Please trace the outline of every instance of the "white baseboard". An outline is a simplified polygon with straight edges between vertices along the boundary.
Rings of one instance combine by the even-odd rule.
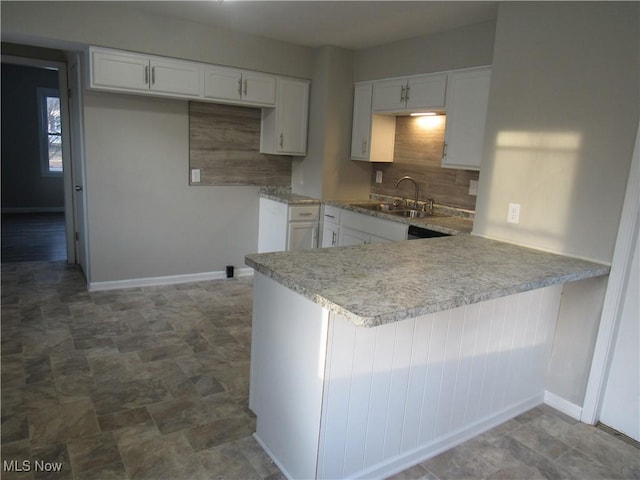
[[[1,209],[1,213],[5,214],[24,213],[64,213],[65,210],[64,207],[4,207]]]
[[[87,289],[91,292],[151,286],[167,285],[205,281],[226,279],[226,271],[214,271],[212,272],[206,272],[190,274],[167,276],[139,278],[122,280],[98,282],[90,282]],[[237,277],[253,276],[253,269],[248,267],[235,269],[234,276]]]
[[[580,420],[582,415],[582,407],[578,406],[559,396],[548,391],[545,391],[544,399],[544,403],[549,406],[554,408],[559,411],[575,419],[576,420]]]

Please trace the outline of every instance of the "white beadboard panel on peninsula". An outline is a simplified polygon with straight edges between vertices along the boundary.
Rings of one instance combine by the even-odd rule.
[[[256,272],[255,286],[250,408],[258,415],[256,437],[289,478],[386,478],[544,402],[546,375],[562,288],[556,285],[369,328],[363,328]]]

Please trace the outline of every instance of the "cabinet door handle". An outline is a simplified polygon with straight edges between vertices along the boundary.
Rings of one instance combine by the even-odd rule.
[[[302,212],[297,215],[301,216],[311,216],[314,214],[311,212]]]
[[[335,219],[335,216],[329,214],[325,214],[325,217],[332,218],[330,219]]]
[[[335,231],[333,232],[332,233],[332,246],[336,245],[337,241],[337,235]]]
[[[155,67],[152,67],[151,70],[151,84],[154,85],[155,83]]]
[[[248,88],[248,80],[246,79],[244,79],[243,84],[243,95],[246,96],[247,96]]]
[[[400,100],[401,102],[405,102],[406,96],[405,98],[406,92],[405,94],[406,90],[405,86],[401,86],[401,91]]]
[[[447,154],[447,144],[445,141],[443,144],[442,158],[445,158]]]
[[[240,79],[238,81],[238,94],[241,98],[242,94],[242,77],[240,77]]]
[[[283,133],[281,133],[279,137],[279,145],[282,149],[283,145]]]
[[[362,143],[362,154],[366,154],[367,150],[367,140],[363,140]]]
[[[408,102],[409,100],[409,96],[410,86],[407,84],[405,91],[405,101]]]
[[[147,65],[144,70],[144,83],[146,86],[149,82],[149,66]]]

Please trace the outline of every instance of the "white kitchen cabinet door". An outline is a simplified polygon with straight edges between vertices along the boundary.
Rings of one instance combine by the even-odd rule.
[[[447,74],[428,74],[399,79],[385,80],[374,83],[373,94],[373,112],[380,111],[396,112],[398,113],[423,110],[442,109],[445,105],[445,94],[447,86]]]
[[[204,79],[204,96],[207,98],[232,101],[240,101],[241,97],[241,88],[242,74],[239,70],[223,67],[206,66],[205,70]]]
[[[339,233],[339,237],[338,246],[349,246],[369,244],[372,237],[369,234],[356,230],[347,227],[341,226]]]
[[[243,72],[242,77],[242,89],[243,101],[256,105],[272,106],[275,105],[276,95],[276,78],[273,76],[252,72]]]
[[[234,103],[249,104],[259,106],[273,106],[275,103],[276,89],[276,77],[258,73],[243,71],[231,68],[209,66],[205,68],[204,84],[205,82],[204,95],[207,98],[215,99],[230,103]]]
[[[288,242],[287,249],[288,251],[308,249],[317,248],[318,232],[318,223],[317,222],[290,222],[288,229]]]
[[[150,94],[154,93],[171,96],[199,98],[201,94],[201,67],[198,63],[97,48],[91,47],[90,52],[90,87],[105,90]]]
[[[150,63],[150,90],[157,92],[171,94],[178,94],[196,97],[201,95],[201,66],[195,63],[176,60],[151,58]]]
[[[445,135],[445,147],[441,167],[474,170],[479,170],[481,161],[484,139],[485,124],[488,104],[491,72],[489,67],[467,71],[452,72],[449,76],[447,91],[446,108],[447,115]]]
[[[372,112],[371,114],[373,86],[371,84],[355,85],[354,97],[352,133],[351,152],[351,159],[368,160],[369,156],[371,141],[371,132]]]
[[[372,107],[373,111],[387,111],[402,110],[406,108],[406,96],[407,78],[397,79],[374,82]]]
[[[355,85],[354,98],[351,155],[352,160],[375,162],[392,162],[394,155],[395,125],[395,116],[387,115],[372,114],[372,105],[373,85],[369,84]]]
[[[284,78],[278,78],[276,108],[262,108],[261,146],[260,152],[270,154],[297,155],[306,155],[308,119],[309,89],[309,81]]]
[[[340,226],[335,223],[324,221],[322,229],[322,241],[321,246],[322,248],[329,247],[333,247],[338,245],[340,230]]]
[[[105,88],[117,90],[140,91],[149,91],[149,62],[148,57],[136,54],[115,51],[96,49],[90,49],[90,86],[93,88]]]
[[[413,77],[408,81],[407,88],[405,95],[406,99],[406,108],[410,110],[425,109],[429,110],[434,109],[442,109],[445,105],[445,94],[447,86],[447,75],[443,74],[437,74],[433,75],[428,75]]]

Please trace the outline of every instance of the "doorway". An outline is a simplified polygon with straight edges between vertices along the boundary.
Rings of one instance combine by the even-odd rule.
[[[16,57],[2,56],[2,63],[2,240],[1,263],[25,261],[65,261],[75,263],[73,208],[70,199],[70,173],[67,83],[65,63]]]

